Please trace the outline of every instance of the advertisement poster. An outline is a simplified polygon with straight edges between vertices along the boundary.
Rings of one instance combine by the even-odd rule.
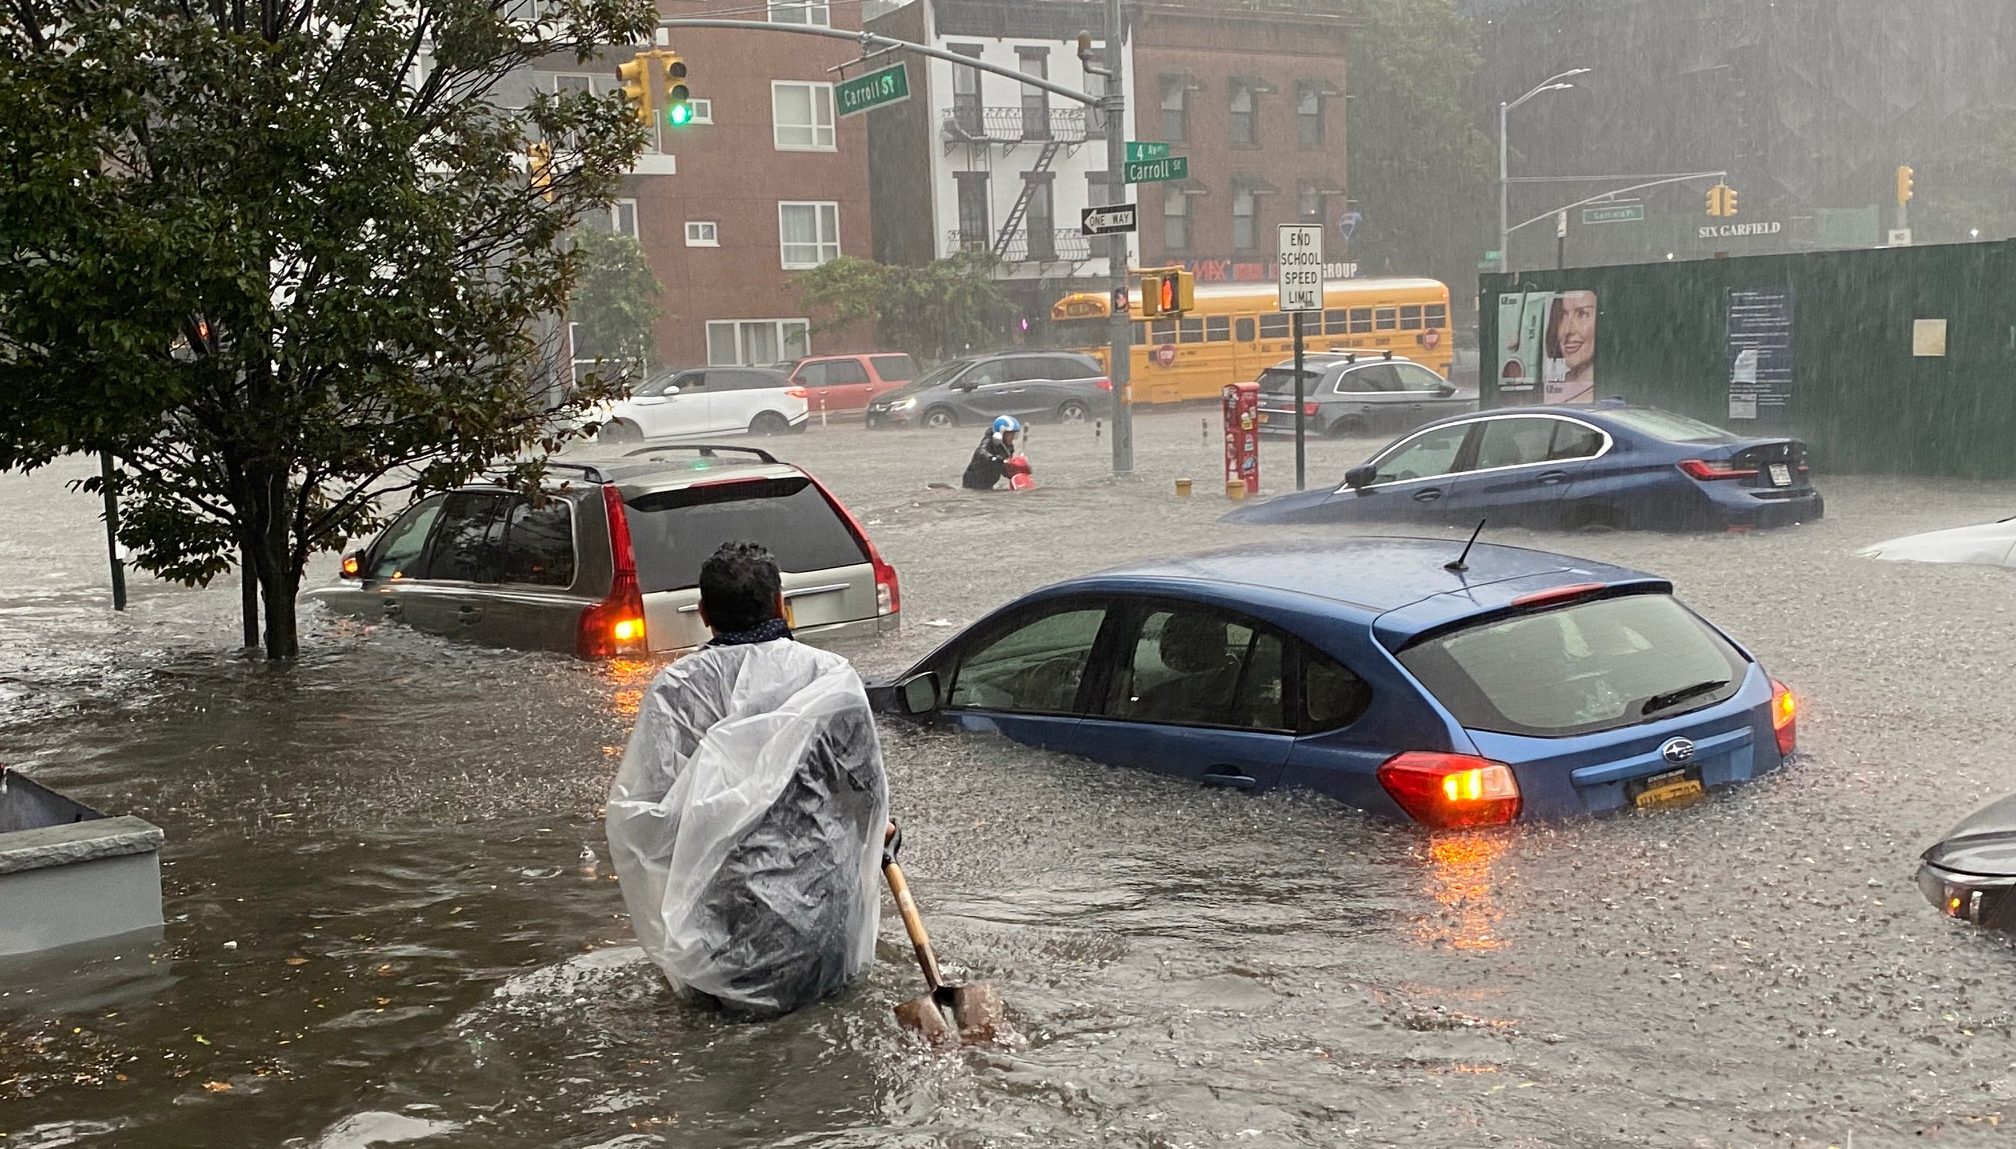
[[[1732,420],[1780,420],[1788,418],[1792,387],[1792,330],[1793,298],[1790,291],[1730,291],[1727,298],[1727,353],[1729,364],[1728,416]]]
[[[1502,404],[1588,404],[1595,399],[1594,369],[1596,348],[1597,295],[1589,290],[1499,295],[1500,371],[1499,394]]]

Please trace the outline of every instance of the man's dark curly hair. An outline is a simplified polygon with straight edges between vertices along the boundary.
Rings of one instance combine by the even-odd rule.
[[[777,606],[781,588],[780,573],[773,557],[761,544],[742,541],[725,543],[704,562],[699,575],[700,600],[711,628],[721,632],[738,632],[752,629],[779,616]]]

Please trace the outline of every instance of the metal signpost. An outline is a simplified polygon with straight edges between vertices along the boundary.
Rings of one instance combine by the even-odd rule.
[[[834,84],[834,98],[837,114],[843,117],[904,101],[910,96],[906,65],[902,62]]]
[[[1278,308],[1292,315],[1293,365],[1295,384],[1295,452],[1296,490],[1303,490],[1306,484],[1305,434],[1306,424],[1304,364],[1304,314],[1322,311],[1327,287],[1324,275],[1323,227],[1314,225],[1279,225],[1277,232]]]

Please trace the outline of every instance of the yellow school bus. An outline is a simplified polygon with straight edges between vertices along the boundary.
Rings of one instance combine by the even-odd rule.
[[[1271,282],[1197,285],[1195,309],[1178,320],[1135,321],[1130,376],[1133,402],[1159,404],[1218,398],[1227,383],[1253,380],[1265,368],[1293,354],[1291,316],[1276,310],[1278,290]],[[1447,376],[1452,356],[1447,285],[1427,278],[1329,280],[1323,313],[1304,314],[1305,350],[1361,349],[1407,357]],[[1106,365],[1109,297],[1101,292],[1068,294],[1052,307],[1053,332],[1059,345],[1084,350]],[[1139,311],[1138,284],[1129,305]]]

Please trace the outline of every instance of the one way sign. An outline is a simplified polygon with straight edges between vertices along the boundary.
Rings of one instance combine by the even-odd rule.
[[[1081,211],[1081,233],[1088,236],[1135,232],[1137,228],[1137,210],[1134,204],[1120,204],[1086,208]]]

